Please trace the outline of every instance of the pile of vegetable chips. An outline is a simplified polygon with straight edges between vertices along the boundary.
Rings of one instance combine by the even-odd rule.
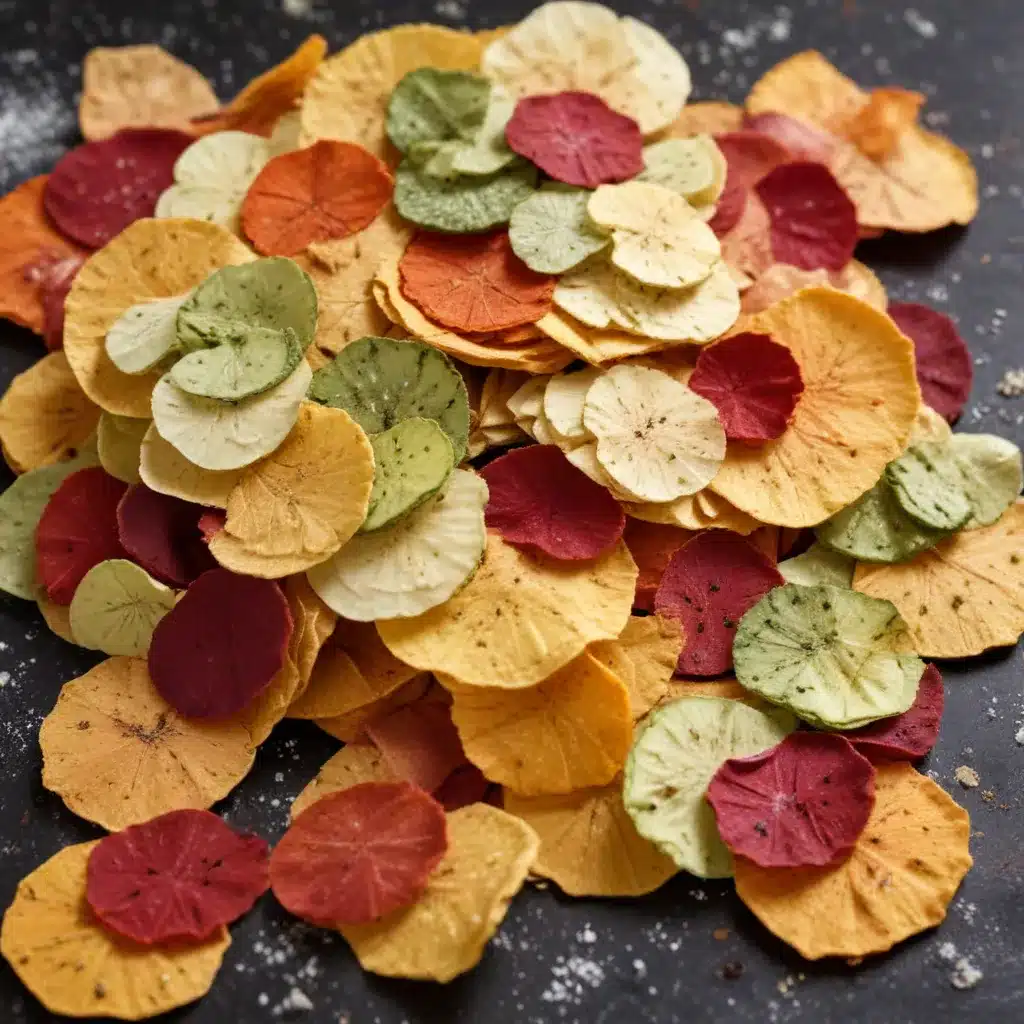
[[[228,927],[269,889],[289,913],[342,935],[368,972],[446,982],[475,966],[528,875],[551,880],[570,896],[639,897],[678,873],[735,878],[738,895],[766,927],[810,959],[874,955],[939,922],[970,865],[968,815],[914,765],[936,743],[944,700],[937,660],[1014,644],[1024,629],[1024,514],[1021,451],[1003,438],[951,431],[970,390],[971,361],[953,323],[917,304],[888,305],[883,285],[853,256],[859,238],[969,223],[977,208],[976,176],[965,153],[918,123],[923,96],[899,88],[863,89],[813,51],[790,56],[755,84],[744,106],[688,102],[690,70],[658,31],[594,3],[551,2],[508,29],[475,34],[416,24],[369,34],[331,57],[318,36],[222,106],[198,72],[153,46],[94,50],[85,61],[81,145],[0,201],[2,314],[41,335],[49,351],[0,399],[0,444],[17,479],[0,497],[0,588],[37,605],[55,633],[105,658],[65,686],[40,728],[44,785],[108,837],[65,849],[25,878],[3,920],[1,951],[30,990],[54,1013],[139,1020],[190,1002],[209,990],[230,942]],[[343,744],[294,802],[292,825],[277,846],[235,832],[208,810],[246,778],[258,747],[285,716],[311,720]]]

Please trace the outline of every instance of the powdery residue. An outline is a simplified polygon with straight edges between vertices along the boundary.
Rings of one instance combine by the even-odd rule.
[[[929,39],[933,39],[937,36],[938,32],[936,25],[915,9],[909,8],[904,11],[904,21],[911,29],[924,38]]]
[[[6,191],[25,178],[49,170],[65,151],[67,140],[75,130],[75,113],[54,88],[36,90],[31,88],[29,83],[20,82],[19,87],[30,86],[23,93],[10,89],[0,92],[0,150],[4,155],[0,177],[0,191]]]
[[[605,970],[597,961],[574,955],[567,958],[559,956],[551,969],[552,979],[541,995],[542,1000],[549,1003],[564,1003],[578,1005],[582,1002],[588,988],[597,989],[605,979]]]

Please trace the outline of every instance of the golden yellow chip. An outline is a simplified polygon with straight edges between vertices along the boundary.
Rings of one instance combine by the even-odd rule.
[[[905,762],[877,767],[875,807],[851,855],[833,867],[776,869],[760,867],[742,857],[735,858],[736,893],[767,928],[811,961],[826,956],[859,957],[888,950],[897,943],[941,922],[960,883],[973,863],[968,850],[970,817],[934,782]]]
[[[98,841],[65,847],[22,880],[3,919],[0,951],[23,983],[50,1013],[74,1017],[109,1018],[134,1021],[149,1018],[192,1002],[208,993],[232,939],[223,925],[207,941],[147,946],[124,939],[105,929],[90,909],[86,897],[88,860]]]
[[[994,525],[958,533],[909,561],[890,565],[858,563],[854,578],[854,589],[871,596],[892,601],[908,624],[917,653],[926,658],[959,658],[977,654],[991,648],[1015,644],[1024,630],[1024,502],[1017,501]]]
[[[608,362],[661,351],[677,344],[663,339],[648,338],[618,330],[593,328],[560,309],[553,309],[537,322],[537,327],[551,339],[591,365],[598,366]]]
[[[40,591],[37,601],[38,608],[48,628],[57,636],[71,644],[76,644],[70,625],[70,605],[59,605],[51,601]]]
[[[425,891],[412,906],[398,910],[370,924],[345,926],[339,929],[352,948],[363,970],[387,976],[448,982],[476,965],[504,917],[510,901],[522,886],[540,847],[536,833],[518,818],[481,802],[447,814],[448,848],[444,858],[430,876]]]
[[[43,758],[42,785],[59,795],[74,813],[113,832],[171,810],[187,808],[205,809],[224,797],[249,771],[255,758],[248,731],[241,723],[211,722],[181,718],[160,696],[151,682],[145,660],[113,656],[62,687],[55,707],[43,721],[39,735]]]
[[[5,459],[15,472],[20,473],[72,458],[97,428],[101,411],[84,393],[70,368],[64,352],[56,351],[47,355],[13,379],[0,400],[0,441]]]
[[[710,489],[706,488],[698,492],[668,503],[645,503],[623,502],[623,508],[629,516],[650,523],[675,526],[693,531],[709,528],[728,529],[746,536],[762,526],[758,520],[737,508],[730,502]]]
[[[326,732],[345,743],[356,741],[363,737],[363,725],[372,718],[384,715],[421,699],[425,699],[431,689],[432,679],[428,673],[420,673],[385,696],[367,703],[359,705],[352,710],[340,715],[316,719],[315,723]]]
[[[843,134],[854,143],[863,154],[874,160],[882,160],[892,152],[903,133],[915,126],[920,111],[925,101],[924,94],[896,87],[884,87],[871,90],[866,103],[847,119],[843,127]]]
[[[276,725],[284,718],[303,685],[296,663],[289,650],[285,655],[282,666],[255,700],[230,720],[245,727],[255,748],[268,739]]]
[[[290,814],[292,819],[317,800],[332,793],[366,782],[386,782],[399,781],[399,777],[395,774],[378,748],[371,743],[363,742],[349,742],[324,764],[316,776],[298,795],[292,803]]]
[[[126,483],[132,484],[140,481],[141,446],[152,421],[148,420],[117,416],[102,411],[99,420],[97,434],[97,450],[100,463],[107,473]]]
[[[126,309],[145,300],[182,295],[205,280],[214,271],[226,265],[245,263],[255,258],[248,248],[227,229],[208,222],[172,219],[144,219],[135,222],[87,260],[76,277],[66,301],[64,348],[69,364],[86,394],[106,412],[145,419],[151,416],[150,400],[159,372],[130,375],[118,370],[106,353],[105,342],[107,331]]]
[[[215,113],[219,107],[218,99],[206,78],[196,69],[156,45],[93,48],[87,53],[82,66],[82,91],[78,112],[82,136],[91,141],[107,138],[122,129],[151,127],[189,131],[191,119]]]
[[[677,697],[688,696],[699,696],[741,700],[749,703],[759,701],[758,697],[739,684],[733,677],[711,681],[678,679],[672,685],[673,692]]]
[[[322,63],[307,87],[301,109],[301,143],[307,145],[324,138],[356,142],[382,159],[394,160],[394,152],[386,136],[387,105],[393,89],[406,74],[423,66],[446,70],[473,70],[478,67],[483,49],[489,41],[485,35],[475,35],[435,25],[407,24],[362,36],[349,46]]]
[[[621,775],[603,787],[581,789],[569,794],[526,797],[511,791],[505,792],[504,809],[526,822],[540,836],[540,849],[532,868],[533,873],[552,880],[566,893],[573,896],[626,897],[643,895],[653,891],[678,872],[676,864],[652,843],[638,834],[623,804]]]
[[[786,264],[776,263],[758,276],[757,281],[742,294],[741,309],[744,314],[751,315],[762,311],[777,302],[807,287],[830,286],[846,293],[884,312],[887,308],[888,298],[883,284],[867,266],[853,259],[842,270],[830,272],[822,269],[808,271]]]
[[[530,554],[505,543],[495,534],[489,534],[485,556],[475,575],[453,598],[417,617],[379,621],[378,630],[386,646],[397,658],[423,671],[443,671],[462,684],[513,689],[535,685],[569,663],[591,642],[618,637],[629,620],[638,568],[622,541],[602,557],[583,563],[560,561],[538,553]]]
[[[154,426],[150,425],[145,433],[140,450],[139,474],[142,480],[150,489],[198,504],[226,509],[230,494],[243,475],[244,469],[218,471],[202,469],[191,462],[169,443],[162,438]]]
[[[664,132],[663,138],[685,138],[700,134],[708,134],[712,135],[738,131],[742,128],[744,116],[743,108],[731,103],[720,101],[706,101],[687,104],[673,123]]]
[[[804,387],[790,424],[782,436],[755,448],[730,441],[724,463],[709,487],[740,509],[764,523],[796,527],[816,525],[856,499],[877,481],[887,463],[904,451],[921,400],[915,374],[913,345],[884,313],[831,288],[813,288],[802,291],[747,320],[744,329],[764,333],[791,350],[801,369]]]

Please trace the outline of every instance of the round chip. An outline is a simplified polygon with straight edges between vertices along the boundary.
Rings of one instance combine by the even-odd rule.
[[[366,736],[381,751],[398,778],[411,783],[428,793],[435,793],[450,775],[467,762],[448,704],[435,700],[425,699],[395,709],[368,721],[364,728]]]
[[[64,235],[90,249],[100,249],[136,220],[152,216],[160,193],[172,184],[174,162],[193,141],[190,136],[180,131],[144,128],[123,130],[105,140],[86,143],[66,154],[57,164],[47,180],[44,201],[47,213]]]
[[[569,442],[574,446],[585,441],[588,437],[583,421],[583,416],[586,394],[602,372],[599,368],[591,367],[558,374],[549,379],[544,387],[542,409],[545,417],[561,443]]]
[[[885,477],[902,509],[919,524],[931,529],[949,532],[959,529],[971,516],[971,506],[957,462],[948,443],[932,441],[922,441],[910,446],[905,452],[886,467]]]
[[[731,851],[765,868],[794,868],[830,865],[843,858],[853,847],[867,823],[874,803],[874,768],[844,737],[825,733],[795,732],[761,755],[726,760],[708,784],[707,799],[714,810],[719,834]]]
[[[880,280],[869,268],[855,260],[851,260],[841,272],[830,272],[820,269],[807,271],[782,263],[776,263],[759,274],[755,283],[744,291],[742,299],[742,311],[748,314],[759,313],[775,303],[807,287],[828,285],[855,297],[884,312],[887,305],[886,291]]]
[[[146,430],[139,453],[139,479],[152,490],[193,503],[220,509],[225,508],[231,491],[241,474],[241,470],[219,471],[204,470],[192,463],[160,436],[152,422]]]
[[[466,71],[450,70],[426,66],[406,73],[397,84],[390,96],[387,113],[387,134],[394,146],[405,155],[420,147],[435,146],[451,141],[471,141],[482,126],[491,91],[490,83],[483,77]]]
[[[276,583],[237,575],[219,568],[202,574],[155,629],[147,660],[154,686],[163,698],[181,714],[194,718],[224,718],[244,709],[265,689],[282,666],[293,624],[287,603]]]
[[[490,489],[485,518],[488,528],[497,530],[507,542],[535,548],[556,559],[575,560],[596,558],[613,547],[622,536],[626,519],[618,503],[605,489],[594,483],[568,462],[557,447],[536,445],[512,451],[488,464],[480,473]]]
[[[685,696],[653,711],[630,752],[625,771],[623,802],[639,834],[653,843],[681,869],[703,878],[728,878],[733,872],[733,858],[719,835],[713,810],[705,798],[707,785],[723,763],[730,757],[747,757],[777,745],[796,725],[791,719],[788,724],[732,699]]]
[[[248,911],[269,885],[268,869],[269,845],[259,837],[235,832],[213,813],[203,810],[175,810],[105,838],[94,846],[88,859],[86,893],[89,906],[106,928],[137,943],[204,942]]]
[[[0,940],[0,951],[24,984],[51,1014],[139,1021],[191,1003],[208,993],[232,939],[223,926],[200,944],[151,949],[126,943],[104,928],[89,911],[86,900],[88,864],[99,843],[91,842],[65,847],[22,880],[5,915]]]
[[[724,156],[710,135],[702,134],[692,138],[669,137],[646,147],[643,152],[644,170],[638,175],[637,180],[660,185],[686,198],[706,221],[714,211],[712,205],[719,200],[725,185],[727,164]]]
[[[1020,495],[1024,479],[1021,450],[1012,442],[994,435],[980,434],[954,434],[947,440],[958,469],[961,482],[971,507],[971,515],[964,528],[971,529],[994,524]]]
[[[903,939],[941,923],[960,882],[973,863],[968,850],[970,831],[969,816],[935,783],[906,764],[883,765],[877,769],[875,806],[867,825],[851,854],[836,867],[784,870],[760,867],[746,859],[737,859],[736,880],[738,896],[766,927],[811,961],[827,956],[858,957],[884,952]]]
[[[178,312],[192,293],[184,295],[146,300],[128,307],[108,329],[105,341],[106,354],[117,369],[126,374],[142,374],[159,367],[178,347],[177,326]]]
[[[638,566],[639,573],[634,604],[635,609],[653,613],[656,590],[673,555],[694,536],[694,532],[671,525],[646,522],[629,516],[626,521],[623,538]]]
[[[732,666],[732,648],[738,622],[769,590],[784,583],[783,578],[771,560],[747,540],[728,530],[710,530],[697,535],[673,554],[659,583],[654,602],[657,613],[682,622],[687,642],[679,657],[678,671],[686,675],[711,676],[727,672]]]
[[[612,367],[593,384],[586,394],[583,419],[586,430],[597,439],[597,460],[616,484],[639,501],[667,502],[702,489],[714,477],[725,454],[725,435],[713,405],[667,374],[644,366],[622,364]]]
[[[741,332],[700,350],[695,369],[688,382],[689,388],[715,405],[728,440],[758,443],[780,437],[787,428],[804,387],[799,365],[790,350],[763,334]]]
[[[84,255],[71,255],[60,258],[45,256],[23,268],[23,275],[33,280],[36,284],[43,311],[42,340],[50,352],[62,348],[65,316],[65,302],[75,278],[86,260]]]
[[[730,182],[746,191],[753,190],[758,183],[775,169],[792,161],[793,153],[784,145],[771,137],[748,130],[716,134],[714,141],[727,161]]]
[[[769,592],[740,621],[733,647],[736,677],[743,686],[822,728],[849,729],[904,712],[913,704],[924,665],[914,653],[910,630],[893,603],[831,586],[786,584]]]
[[[289,912],[312,923],[331,928],[343,924],[365,924],[415,902],[423,893],[429,877],[447,850],[446,824],[443,808],[425,792],[406,782],[367,782],[324,796],[298,816],[273,851],[270,863],[270,881],[275,896]]]
[[[778,570],[787,583],[793,583],[809,586],[824,584],[851,590],[855,565],[854,559],[840,552],[834,551],[819,542],[814,542],[806,552],[778,563]]]
[[[510,218],[508,235],[513,251],[532,270],[547,274],[561,274],[577,266],[590,256],[606,248],[611,239],[591,222],[586,209],[591,195],[586,190],[558,188],[545,185],[516,206]]]

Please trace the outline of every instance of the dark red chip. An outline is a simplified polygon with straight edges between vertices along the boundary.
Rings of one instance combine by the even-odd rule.
[[[881,720],[845,734],[857,750],[873,761],[917,760],[925,756],[934,746],[938,738],[944,707],[944,690],[941,675],[935,665],[928,665],[921,678],[914,704],[903,714]]]
[[[225,528],[227,515],[225,510],[216,508],[207,509],[200,515],[197,525],[204,542],[208,544],[215,535]]]
[[[804,388],[799,365],[788,348],[772,340],[768,335],[752,332],[742,332],[700,350],[689,387],[712,403],[717,409],[727,438],[749,443],[759,443],[780,437],[786,428]]]
[[[323,926],[367,923],[414,902],[422,893],[429,877],[448,849],[444,807],[426,792],[407,782],[370,783],[356,785],[321,798],[299,815],[273,851],[270,867],[271,890],[288,911],[311,923]]]
[[[274,581],[242,576],[221,568],[201,574],[155,629],[148,654],[149,673],[159,693],[179,714],[197,718],[217,718],[232,715],[244,709],[265,689],[282,666],[293,625],[287,601]]]
[[[802,160],[828,164],[834,152],[837,142],[835,137],[811,124],[781,113],[768,112],[756,115],[746,115],[743,125],[744,131],[754,132],[768,137],[788,150],[794,160]]]
[[[215,814],[204,810],[176,810],[102,839],[92,851],[88,860],[86,897],[92,910],[107,929],[142,944],[181,941],[203,941],[247,912],[269,886],[269,850],[267,842],[254,835],[236,833]]]
[[[42,254],[24,268],[25,278],[36,283],[43,309],[43,340],[48,350],[53,351],[62,348],[65,310],[65,301],[75,278],[84,261],[84,257],[77,255],[66,255],[53,251]]]
[[[67,477],[50,498],[41,516],[35,535],[37,581],[44,589],[49,600],[60,605],[70,604],[79,583],[89,570],[102,561],[126,557],[118,537],[117,506],[128,486],[97,467],[90,467],[76,472]]]
[[[117,514],[121,545],[139,565],[157,579],[174,588],[185,588],[203,573],[217,566],[199,528],[199,520],[205,511],[203,507],[149,489],[145,484],[139,483],[130,487],[121,500]]]
[[[802,161],[785,164],[774,169],[754,186],[758,196],[767,209],[771,222],[771,246],[775,260],[806,270],[822,269],[840,271],[850,262],[859,237],[856,206],[824,164]]]
[[[448,706],[437,701],[419,701],[399,708],[391,713],[373,720],[364,725],[364,732],[382,753],[387,764],[396,776],[428,792],[434,792],[458,767],[467,761]]]
[[[764,135],[749,130],[717,134],[714,139],[726,160],[728,167],[728,173],[735,186],[747,190],[752,188],[775,168],[790,162],[794,159],[793,154],[784,145]]]
[[[491,785],[475,765],[467,763],[455,769],[434,793],[435,798],[441,803],[447,813],[475,803],[483,801],[487,798]]]
[[[195,139],[179,130],[145,129],[124,129],[107,139],[85,143],[65,155],[49,175],[44,195],[44,205],[47,213],[58,229],[71,239],[89,248],[99,249],[135,221],[153,215],[159,195],[173,183],[173,167],[178,157]]]
[[[708,223],[717,236],[721,237],[733,229],[739,222],[745,210],[748,196],[748,191],[731,172],[727,172],[726,182],[722,193],[717,202],[714,215]]]
[[[599,97],[585,92],[562,92],[552,95],[527,97],[519,101],[506,128],[506,139],[512,150],[528,159],[555,180],[586,188],[595,188],[602,184],[626,181],[643,171],[643,139],[638,125],[630,118],[615,112]]]
[[[915,348],[917,376],[924,402],[952,423],[959,417],[970,394],[973,378],[973,367],[970,353],[954,322],[947,316],[926,306],[915,303],[893,303],[888,306],[888,312],[901,331],[911,339]]]
[[[506,541],[539,549],[554,558],[564,560],[592,559],[611,548],[621,538],[625,525],[625,517],[621,507],[606,489],[595,483],[569,462],[556,446],[534,445],[514,450],[488,464],[480,473],[488,485],[489,497],[485,515],[487,527],[500,532]]]
[[[651,523],[627,517],[623,539],[638,568],[638,574],[635,593],[634,609],[646,612],[653,612],[656,592],[665,571],[672,557],[692,536],[691,532],[675,526]]]
[[[741,617],[768,591],[786,582],[772,561],[746,539],[729,530],[713,529],[697,535],[674,554],[663,576],[655,597],[655,609],[658,614],[681,621],[684,629],[685,644],[678,661],[678,671],[684,675],[711,676],[726,672],[733,665],[732,648],[736,628]]]
[[[853,847],[867,823],[874,805],[874,767],[842,736],[827,733],[795,732],[771,749],[756,756],[727,760],[714,775],[707,791],[723,841],[733,851],[763,867],[784,868],[823,866],[833,863]]]

